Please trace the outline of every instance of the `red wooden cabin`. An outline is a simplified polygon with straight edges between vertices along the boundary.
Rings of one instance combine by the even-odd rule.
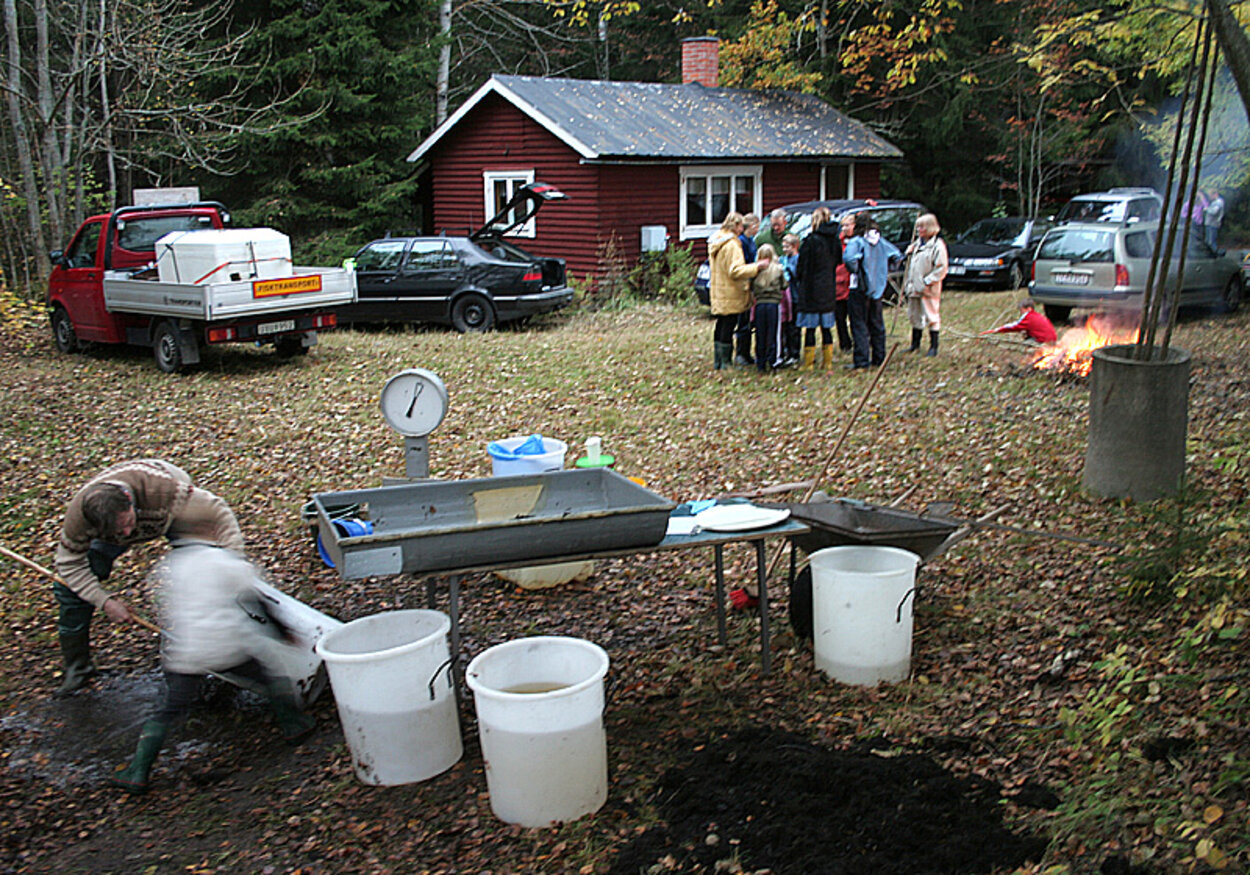
[[[569,271],[580,279],[600,272],[601,246],[615,234],[619,253],[632,265],[642,252],[644,227],[649,241],[662,234],[670,245],[693,245],[696,260],[705,257],[705,242],[730,208],[766,217],[774,207],[816,199],[879,197],[881,163],[902,158],[898,148],[816,97],[795,92],[742,90],[715,87],[717,41],[709,36],[683,43],[683,84],[598,81],[494,75],[408,157],[423,164],[433,189],[433,215],[426,232],[466,233],[482,225],[519,185],[538,179],[558,187],[570,200],[546,208],[516,236],[534,254],[565,257]]]

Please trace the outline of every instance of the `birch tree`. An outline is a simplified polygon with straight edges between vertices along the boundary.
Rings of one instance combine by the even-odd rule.
[[[273,101],[258,101],[245,89],[253,68],[242,60],[249,33],[229,33],[230,3],[197,7],[176,0],[3,0],[6,56],[4,86],[8,128],[0,173],[20,198],[4,198],[0,210],[24,209],[27,245],[20,249],[32,264],[5,263],[5,274],[11,280],[29,274],[41,286],[50,266],[46,249],[64,243],[89,209],[113,208],[128,196],[131,186],[164,184],[195,169],[229,174],[239,133],[264,130],[276,125]],[[209,95],[202,88],[206,79],[226,75],[234,83]]]

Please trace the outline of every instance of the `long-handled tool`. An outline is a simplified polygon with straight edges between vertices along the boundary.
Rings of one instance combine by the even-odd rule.
[[[810,499],[826,475],[833,462],[838,456],[850,432],[868,399],[872,394],[890,363],[898,347],[896,342],[890,349],[882,363],[876,370],[872,380],[862,396],[843,429],[842,433],[824,462],[818,474],[809,483],[801,500],[804,504]],[[772,574],[785,553],[786,543],[782,541],[766,571],[766,577]]]
[[[1065,533],[1036,529],[1030,529],[992,521],[992,517],[983,517],[972,520],[965,520],[936,514],[929,518],[960,524],[963,530],[985,529],[1003,531],[1035,537],[1039,537],[1122,550],[1124,545],[1103,540],[1082,537]],[[996,515],[1006,508],[999,508],[991,514]]]
[[[0,544],[0,554],[7,557],[64,585],[64,581],[53,571],[5,547]],[[160,628],[148,620],[131,610],[130,617],[138,624],[155,633],[160,634]]]

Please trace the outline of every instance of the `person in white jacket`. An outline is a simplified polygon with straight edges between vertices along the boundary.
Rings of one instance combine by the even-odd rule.
[[[160,591],[162,637],[161,659],[166,681],[166,695],[156,715],[143,726],[134,758],[129,765],[114,774],[110,783],[135,794],[147,791],[150,771],[171,726],[184,715],[194,701],[205,674],[226,671],[258,681],[267,689],[276,721],[287,743],[299,743],[315,728],[315,719],[298,710],[288,677],[283,677],[279,649],[290,646],[290,633],[269,615],[255,585],[260,581],[255,568],[237,553],[210,543],[205,532],[198,537],[184,537],[171,542],[172,548],[154,572]]]
[[[942,285],[948,269],[948,255],[945,243],[939,236],[940,226],[934,213],[926,213],[917,218],[915,226],[916,237],[906,250],[908,260],[904,283],[904,289],[912,331],[912,342],[908,352],[919,352],[926,327],[930,334],[930,346],[927,356],[936,356],[938,352],[940,325],[940,304]]]

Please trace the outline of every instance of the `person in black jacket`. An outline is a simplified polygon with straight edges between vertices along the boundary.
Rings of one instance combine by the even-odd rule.
[[[831,214],[827,208],[819,207],[812,214],[812,230],[802,244],[799,251],[795,285],[799,294],[795,303],[796,325],[804,331],[801,371],[815,368],[815,337],[817,327],[821,330],[822,365],[824,370],[832,372],[833,344],[832,330],[835,325],[836,293],[835,270],[842,261],[842,250],[838,225],[831,221]]]

